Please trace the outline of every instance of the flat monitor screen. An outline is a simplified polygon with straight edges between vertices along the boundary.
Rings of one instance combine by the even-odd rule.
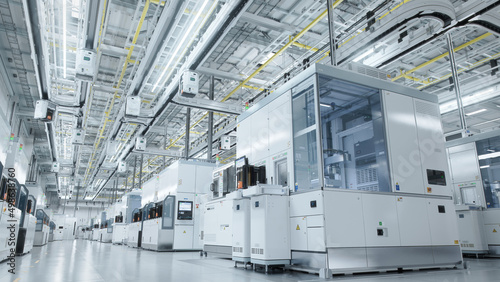
[[[192,202],[179,202],[179,211],[191,211],[192,209]]]
[[[194,213],[192,212],[193,202],[191,201],[179,201],[178,204],[177,219],[180,220],[191,220],[193,219],[192,215]]]
[[[235,162],[235,167],[238,168],[243,166],[247,164],[246,157],[242,157],[238,159]]]
[[[427,169],[428,184],[433,185],[437,185],[446,186],[446,182],[445,175],[444,171],[435,170]]]

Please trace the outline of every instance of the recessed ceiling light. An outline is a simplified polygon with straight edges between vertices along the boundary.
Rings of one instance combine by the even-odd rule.
[[[374,51],[374,49],[372,48],[370,49],[354,59],[353,58],[353,62],[357,62],[364,58],[365,57],[373,53]]]
[[[487,110],[483,108],[484,109],[482,109],[468,113],[466,113],[466,116],[469,116],[477,114],[483,112],[487,111]]]

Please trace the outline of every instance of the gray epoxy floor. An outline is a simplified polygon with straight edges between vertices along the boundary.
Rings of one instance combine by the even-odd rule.
[[[282,273],[267,274],[235,267],[232,261],[214,258],[201,258],[197,252],[160,253],[121,246],[83,240],[51,242],[44,247],[35,247],[32,252],[21,257],[17,257],[16,268],[17,273],[13,275],[7,272],[9,268],[4,261],[0,266],[0,282],[9,281],[40,281],[142,281],[217,282],[236,281],[240,282],[251,281],[324,281],[316,275],[290,271]],[[500,281],[500,259],[466,259],[470,265],[469,269],[451,269],[397,273],[386,273],[343,276],[335,276],[332,281],[446,281],[450,282],[475,281]]]

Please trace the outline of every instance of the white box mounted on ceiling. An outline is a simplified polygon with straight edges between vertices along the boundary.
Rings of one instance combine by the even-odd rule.
[[[120,173],[123,173],[127,171],[127,166],[126,162],[122,161],[118,163],[117,171]]]
[[[53,162],[51,169],[51,172],[58,173],[60,169],[60,166],[58,162]]]
[[[182,75],[181,77],[180,84],[180,94],[181,96],[191,98],[198,94],[199,88],[199,77],[197,73],[189,70],[185,70]]]
[[[96,71],[95,67],[96,61],[97,56],[95,50],[85,49],[78,49],[76,56],[76,78],[82,80],[89,81],[93,81]]]
[[[106,146],[106,155],[111,156],[112,156],[116,153],[118,146],[118,141],[113,140],[109,140]]]
[[[138,137],[136,138],[135,149],[138,151],[144,151],[146,148],[146,138],[144,137]]]
[[[128,116],[138,116],[140,115],[141,105],[141,98],[138,96],[128,96],[126,102],[125,114]]]
[[[35,105],[35,107],[34,118],[43,121],[48,122],[53,121],[55,114],[56,109],[54,105],[53,105],[47,100],[38,100]]]
[[[231,137],[229,136],[222,136],[221,139],[221,145],[220,145],[222,150],[229,150],[231,147]]]
[[[84,144],[85,136],[85,130],[81,128],[77,128],[73,130],[72,139],[72,144],[82,145]]]

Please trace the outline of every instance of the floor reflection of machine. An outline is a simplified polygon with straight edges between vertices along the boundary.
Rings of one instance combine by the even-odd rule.
[[[36,212],[36,219],[37,217],[35,233],[34,246],[43,246],[47,244],[48,243],[49,231],[49,224],[50,220],[49,216],[45,213],[45,211],[41,209],[37,209]]]
[[[50,221],[49,226],[49,235],[48,242],[53,242],[54,240],[54,232],[56,228],[56,224],[52,221]],[[87,227],[87,231],[89,230]]]

